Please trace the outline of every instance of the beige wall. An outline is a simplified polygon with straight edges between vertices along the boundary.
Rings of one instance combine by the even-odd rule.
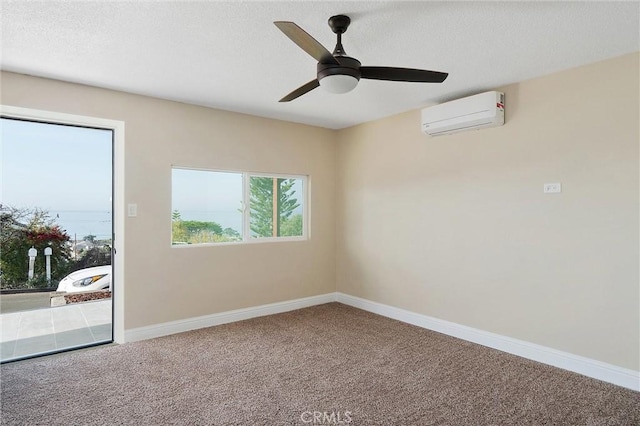
[[[639,340],[639,54],[634,54],[502,88],[506,97],[506,126],[432,138],[420,132],[420,111],[414,111],[340,131],[338,147],[337,250],[337,291],[640,371]],[[541,189],[546,182],[562,182],[562,194],[545,195]]]
[[[126,203],[138,203],[138,218],[126,218],[125,311],[125,329],[133,328],[335,291],[335,252],[334,223],[335,153],[334,131],[199,107],[113,91],[2,72],[1,104],[125,121],[126,130],[125,193]],[[313,217],[310,240],[305,242],[248,244],[229,246],[170,248],[171,189],[171,165],[280,173],[305,174],[310,176]]]

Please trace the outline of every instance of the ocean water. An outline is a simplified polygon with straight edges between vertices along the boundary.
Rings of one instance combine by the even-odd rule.
[[[71,211],[62,210],[58,211],[49,211],[50,216],[60,227],[66,231],[73,241],[74,239],[81,240],[88,235],[95,235],[97,240],[104,240],[112,238],[112,215],[110,211]]]

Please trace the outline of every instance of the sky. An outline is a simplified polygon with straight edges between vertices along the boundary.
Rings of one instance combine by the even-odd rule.
[[[78,210],[111,211],[112,171],[112,131],[1,118],[0,123],[0,199],[3,204],[15,207],[38,207],[50,211]]]
[[[241,173],[212,172],[199,170],[175,168],[172,171],[172,209],[182,211],[235,211],[242,206],[243,185]]]

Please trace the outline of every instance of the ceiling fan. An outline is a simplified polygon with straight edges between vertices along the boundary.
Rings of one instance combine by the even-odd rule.
[[[281,102],[289,102],[320,86],[332,93],[345,93],[355,88],[361,78],[379,80],[414,82],[441,83],[447,78],[448,73],[418,69],[387,67],[374,67],[362,66],[357,59],[347,56],[341,42],[342,34],[345,33],[350,23],[350,17],[343,15],[336,15],[328,19],[329,28],[337,35],[337,43],[332,54],[314,38],[293,22],[279,21],[273,23],[298,46],[318,61],[317,68],[317,78],[296,89],[278,101]]]

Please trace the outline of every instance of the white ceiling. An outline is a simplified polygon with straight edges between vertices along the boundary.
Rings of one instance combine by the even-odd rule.
[[[593,62],[640,50],[640,2],[371,2],[264,2],[152,1],[35,2],[2,0],[0,67],[5,70],[92,85],[200,105],[331,128],[341,128]],[[362,80],[353,92],[337,96],[317,89],[289,103],[278,103],[279,98],[315,77],[316,63],[272,24],[277,20],[295,21],[332,52],[336,38],[327,25],[327,19],[334,14],[348,14],[353,22],[342,40],[346,51],[367,66],[397,66],[449,72],[449,78],[442,84],[409,83]]]

